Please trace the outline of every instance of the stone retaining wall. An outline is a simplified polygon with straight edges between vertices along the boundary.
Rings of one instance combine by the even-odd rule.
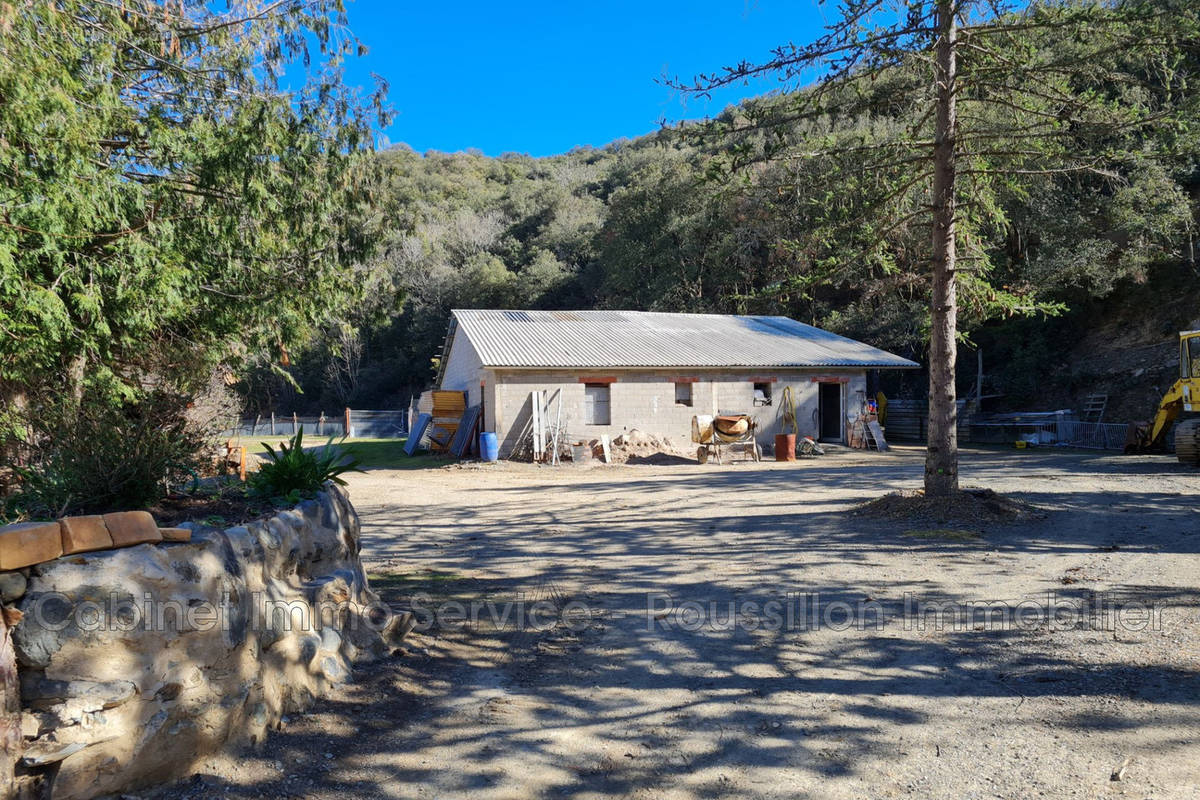
[[[0,573],[5,606],[0,625],[0,679],[4,679],[5,653],[15,656],[20,694],[19,713],[9,691],[3,700],[20,733],[0,723],[14,777],[9,783],[0,764],[0,798],[48,796],[63,800],[124,791],[186,775],[198,759],[228,747],[261,741],[285,713],[301,710],[332,685],[348,680],[353,663],[386,655],[412,624],[408,615],[392,615],[369,588],[359,557],[359,520],[344,491],[331,484],[317,498],[263,521],[223,530],[192,524],[171,533],[173,539],[64,555],[20,571]],[[72,534],[82,541],[102,535],[82,524]],[[38,547],[49,547],[49,531],[43,530]]]

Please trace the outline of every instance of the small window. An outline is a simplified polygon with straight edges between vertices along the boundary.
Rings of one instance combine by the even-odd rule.
[[[594,425],[610,425],[610,387],[606,384],[590,384],[585,384],[584,409],[584,416],[585,424]]]
[[[693,384],[689,382],[674,383],[675,399],[676,406],[684,406],[691,407],[693,404]]]
[[[753,392],[754,396],[753,403],[756,406],[768,406],[772,405],[772,384],[769,382],[757,382],[753,384]]]

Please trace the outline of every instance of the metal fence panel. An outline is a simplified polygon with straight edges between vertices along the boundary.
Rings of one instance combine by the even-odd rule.
[[[898,441],[924,441],[927,435],[928,425],[928,409],[924,407],[915,407],[907,404],[895,405],[889,403],[884,430],[888,439]],[[971,441],[972,420],[971,415],[960,409],[957,427],[959,440],[965,442]]]
[[[1057,430],[1059,443],[1076,447],[1109,450],[1123,450],[1125,443],[1128,426],[1124,424],[1111,423],[1086,422],[1074,420],[1063,420],[1058,423]]]
[[[360,410],[351,409],[350,416],[351,436],[366,438],[400,438],[406,436],[408,432],[408,411]]]
[[[300,431],[307,437],[321,438],[350,436],[360,438],[402,438],[408,434],[408,411],[356,410],[350,412],[350,429],[346,429],[344,413],[322,417],[318,416],[275,415],[274,421],[268,416],[242,418],[222,435],[229,436],[250,437],[261,436],[291,436]]]
[[[999,422],[973,421],[968,416],[959,420],[959,440],[964,443],[985,444],[1010,444],[1023,438],[1043,446],[1055,445],[1104,450],[1123,450],[1127,431],[1127,424],[1088,422],[1069,419],[1017,422]],[[898,441],[919,441],[925,438],[927,423],[927,409],[898,403],[889,406],[886,430],[888,439]]]
[[[302,430],[306,437],[326,438],[330,436],[341,437],[346,434],[342,418],[327,418],[323,421],[318,417],[297,417],[294,422],[291,416],[285,418],[277,417],[273,429],[270,418],[243,418],[234,429],[227,431],[225,435],[252,437],[257,436],[291,436]]]

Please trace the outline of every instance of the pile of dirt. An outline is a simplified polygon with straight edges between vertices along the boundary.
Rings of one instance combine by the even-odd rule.
[[[647,455],[630,455],[624,463],[635,465],[653,465],[657,466],[690,465],[694,466],[697,462],[694,456],[683,454],[675,454],[663,452],[658,452]]]
[[[856,507],[853,513],[864,516],[902,521],[932,522],[941,525],[952,523],[971,525],[1010,524],[1044,517],[1044,513],[1035,506],[1001,495],[990,489],[969,488],[960,490],[950,497],[926,497],[923,490],[915,490],[895,492]]]
[[[611,439],[609,447],[610,463],[621,464],[646,464],[663,465],[695,463],[695,456],[684,449],[668,435],[645,433],[635,428]],[[603,460],[603,450],[599,439],[595,439],[590,442],[594,459]]]

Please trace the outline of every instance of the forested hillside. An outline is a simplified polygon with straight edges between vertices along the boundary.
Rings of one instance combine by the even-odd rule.
[[[399,407],[431,382],[450,310],[455,307],[606,308],[789,315],[938,366],[932,420],[949,418],[952,336],[960,334],[962,390],[974,383],[972,352],[982,347],[992,407],[1051,408],[1074,404],[1090,390],[1118,393],[1111,418],[1144,416],[1174,371],[1174,331],[1200,325],[1196,222],[1200,191],[1200,13],[1190,0],[1058,0],[1002,11],[986,3],[917,3],[868,45],[855,38],[879,4],[845,6],[845,25],[832,25],[838,59],[826,40],[771,51],[757,68],[745,62],[675,87],[692,93],[759,72],[806,89],[750,99],[710,120],[675,125],[639,138],[546,158],[378,149],[376,137],[392,123],[383,80],[368,91],[347,78],[348,64],[365,54],[341,0],[265,4],[55,2],[0,5],[0,348],[0,491],[10,518],[139,505],[203,465],[209,443],[231,414]],[[925,472],[953,484],[953,441],[929,448],[946,457]],[[911,374],[886,387],[890,394],[923,394],[923,376]],[[815,81],[799,64],[840,76]],[[931,282],[942,296],[931,316]]]
[[[359,269],[368,300],[345,309],[322,329],[309,349],[291,359],[295,386],[266,362],[242,376],[248,411],[398,406],[430,383],[451,307],[604,308],[788,315],[923,361],[927,337],[929,228],[918,213],[929,201],[903,162],[865,179],[841,160],[805,156],[836,142],[865,147],[901,126],[921,124],[909,107],[886,108],[890,83],[925,79],[918,67],[890,71],[870,84],[886,113],[788,123],[789,95],[762,98],[728,110],[719,119],[548,158],[412,152],[401,145],[376,155],[385,177],[374,189],[387,239],[378,257]],[[1195,224],[1200,196],[1200,141],[1195,88],[1181,79],[1172,93],[1150,96],[1124,77],[1154,68],[1185,76],[1195,70],[1200,44],[1153,63],[1124,63],[1118,51],[1066,88],[1080,97],[1144,111],[1143,120],[1103,139],[1083,124],[1066,132],[1078,148],[1122,154],[1115,167],[975,178],[962,236],[966,267],[960,273],[963,386],[974,385],[974,347],[984,347],[988,394],[1000,394],[995,407],[1061,407],[1089,391],[1109,390],[1130,398],[1128,412],[1151,400],[1171,366],[1175,330],[1200,324]],[[1040,145],[1019,136],[994,146],[1009,156]],[[914,376],[893,391],[921,393],[922,378]],[[1137,367],[1125,368],[1130,348],[1142,348]],[[971,172],[988,176],[985,159],[975,160]],[[1048,40],[1040,47],[1071,47]]]

